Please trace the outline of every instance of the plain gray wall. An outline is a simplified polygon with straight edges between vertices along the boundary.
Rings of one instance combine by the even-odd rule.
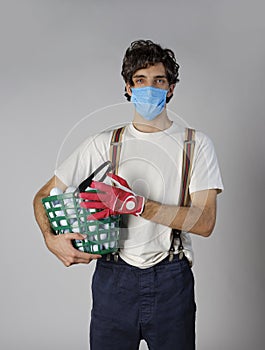
[[[32,201],[35,192],[52,176],[54,167],[78,145],[86,136],[109,126],[131,120],[131,106],[125,103],[123,95],[124,85],[120,75],[121,61],[124,53],[131,41],[142,38],[151,39],[174,50],[181,66],[179,83],[174,96],[168,107],[188,124],[207,133],[214,141],[226,190],[218,199],[218,218],[214,234],[208,239],[193,236],[195,255],[196,300],[198,305],[197,326],[197,350],[246,350],[263,348],[264,319],[264,229],[263,225],[264,207],[264,95],[265,30],[264,1],[214,0],[115,1],[11,0],[1,2],[0,20],[1,52],[0,58],[1,120],[1,157],[2,161],[1,180],[2,187],[1,272],[1,327],[0,348],[4,350],[29,349],[72,349],[87,350],[91,300],[90,285],[94,264],[66,268],[46,249],[40,232],[33,218]],[[140,349],[148,349],[143,342]]]

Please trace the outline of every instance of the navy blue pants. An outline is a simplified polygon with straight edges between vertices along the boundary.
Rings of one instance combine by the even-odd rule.
[[[194,280],[192,271],[186,258],[179,260],[176,255],[173,261],[169,262],[168,258],[151,268],[141,269],[129,265],[119,258],[118,262],[106,261],[105,257],[97,261],[96,268],[92,282],[93,305],[91,314],[90,337],[91,350],[138,350],[141,339],[146,341],[150,350],[195,350],[195,317],[196,307],[194,299]]]

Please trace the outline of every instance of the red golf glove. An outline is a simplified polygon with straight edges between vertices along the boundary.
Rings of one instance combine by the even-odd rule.
[[[88,216],[87,220],[97,220],[105,218],[111,215],[126,214],[132,214],[138,216],[143,212],[144,204],[144,197],[136,195],[137,194],[133,193],[126,180],[116,175],[108,173],[107,176],[111,178],[113,182],[116,186],[112,186],[101,182],[92,181],[90,187],[99,191],[97,193],[89,192],[81,192],[78,196],[86,201],[81,202],[80,207],[86,208],[101,209],[101,211],[95,213]]]

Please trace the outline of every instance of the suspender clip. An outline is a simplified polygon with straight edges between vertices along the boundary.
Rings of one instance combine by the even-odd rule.
[[[175,251],[171,250],[169,252],[169,262],[172,262],[174,257],[174,252]]]

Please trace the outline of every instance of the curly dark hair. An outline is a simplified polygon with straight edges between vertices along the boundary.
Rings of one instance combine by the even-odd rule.
[[[135,72],[140,69],[146,68],[157,63],[163,63],[166,71],[167,79],[170,85],[179,82],[178,76],[179,74],[179,65],[176,61],[176,59],[173,51],[169,49],[163,49],[160,45],[155,43],[150,40],[138,40],[132,42],[130,46],[126,51],[123,59],[121,75],[123,76],[124,81],[132,86],[134,85],[132,78]],[[130,95],[126,92],[125,95],[128,101],[130,101]],[[169,102],[173,95],[171,95],[166,102]]]

